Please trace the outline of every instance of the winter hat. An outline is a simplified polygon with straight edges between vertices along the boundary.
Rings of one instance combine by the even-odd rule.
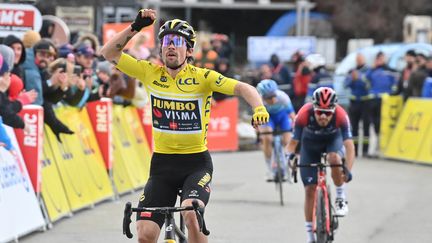
[[[14,66],[14,58],[15,54],[12,48],[3,44],[0,44],[0,53],[3,57],[4,60],[7,64],[9,69],[8,70],[10,73]]]
[[[110,76],[111,74],[111,70],[113,65],[110,62],[106,61],[102,61],[97,64],[97,72],[103,72]]]
[[[0,75],[1,77],[4,73],[8,72],[9,68],[7,64],[4,60],[2,55],[0,53]]]
[[[24,45],[26,48],[30,48],[34,46],[37,42],[41,40],[41,36],[40,36],[39,32],[34,31],[32,30],[28,30],[24,35],[22,41]]]
[[[71,44],[67,43],[68,44],[65,44],[59,47],[59,57],[65,58],[69,55],[67,54],[73,53],[73,46]]]
[[[14,44],[19,43],[22,47],[22,51],[20,59],[18,64],[20,64],[24,63],[26,56],[25,47],[22,41],[17,37],[13,35],[7,35],[3,41],[3,45],[4,44],[10,47]]]

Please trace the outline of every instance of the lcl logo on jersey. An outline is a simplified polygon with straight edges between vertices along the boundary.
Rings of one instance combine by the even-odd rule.
[[[195,91],[198,87],[199,83],[195,78],[184,78],[186,79],[179,78],[176,83],[178,88],[179,89],[184,92],[191,92]]]

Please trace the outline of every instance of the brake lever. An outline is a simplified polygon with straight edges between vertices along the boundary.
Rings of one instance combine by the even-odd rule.
[[[127,202],[125,206],[124,212],[123,223],[123,234],[127,236],[130,240],[133,236],[133,235],[130,230],[131,217],[132,213],[132,207],[130,202]]]

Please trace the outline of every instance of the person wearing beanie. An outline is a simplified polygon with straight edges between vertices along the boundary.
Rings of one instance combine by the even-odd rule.
[[[14,53],[14,66],[11,72],[12,73],[18,76],[22,79],[24,79],[23,74],[24,76],[24,71],[22,67],[22,65],[24,62],[26,58],[26,54],[24,45],[22,41],[17,37],[13,35],[8,35],[3,41],[3,43],[13,49]]]
[[[34,31],[32,30],[28,30],[24,35],[22,41],[24,45],[25,48],[32,48],[35,44],[41,40],[41,36],[40,36],[39,32]]]

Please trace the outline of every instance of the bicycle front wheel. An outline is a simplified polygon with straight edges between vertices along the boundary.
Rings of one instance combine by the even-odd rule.
[[[327,230],[326,225],[326,220],[327,216],[328,216],[326,212],[325,197],[324,192],[321,188],[316,189],[318,190],[316,201],[315,220],[316,229],[317,243],[325,243],[329,242]]]

